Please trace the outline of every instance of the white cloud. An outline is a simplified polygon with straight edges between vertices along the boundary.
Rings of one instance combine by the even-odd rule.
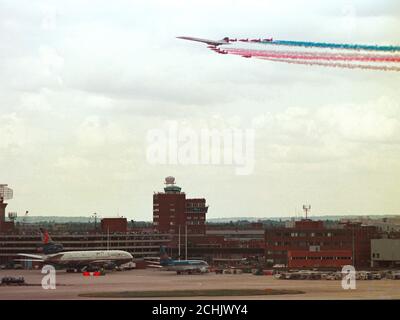
[[[89,162],[87,160],[80,157],[74,156],[68,156],[60,158],[59,158],[55,164],[55,166],[63,170],[78,169],[85,169],[89,166]]]
[[[10,114],[0,115],[0,149],[3,152],[11,152],[24,147],[28,140],[26,128],[23,120],[14,113]]]
[[[79,127],[77,132],[78,144],[84,147],[105,147],[110,144],[117,144],[125,141],[126,136],[124,134],[121,128],[116,124],[109,121],[110,120],[102,119],[97,116],[88,116]]]

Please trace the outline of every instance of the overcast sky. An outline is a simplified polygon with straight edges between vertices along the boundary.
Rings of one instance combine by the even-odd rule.
[[[120,215],[139,220],[152,220],[152,192],[162,190],[164,177],[172,174],[189,197],[205,197],[210,207],[208,217],[252,216],[257,217],[299,215],[303,202],[312,204],[312,214],[383,214],[400,213],[400,73],[339,69],[286,64],[214,54],[203,45],[176,39],[180,34],[217,39],[225,37],[271,37],[275,39],[377,44],[400,44],[400,4],[398,0],[374,1],[365,0],[305,1],[226,0],[210,1],[150,1],[32,1],[0,0],[0,183],[8,183],[14,190],[14,199],[10,200],[8,209],[22,214],[28,209],[31,215],[57,215],[88,216],[95,212],[104,217]],[[256,128],[254,173],[240,177],[230,165],[152,165],[146,160],[147,133],[173,120],[183,126],[197,128]]]

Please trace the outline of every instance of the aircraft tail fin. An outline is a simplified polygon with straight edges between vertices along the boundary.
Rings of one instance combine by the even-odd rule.
[[[40,228],[40,230],[42,237],[42,241],[41,250],[46,254],[52,254],[60,252],[64,250],[63,245],[59,243],[55,243],[51,238],[47,230],[43,228]]]
[[[171,259],[168,255],[167,250],[166,252],[166,247],[164,246],[160,246],[160,265],[164,265],[168,264],[168,263]]]
[[[45,245],[53,242],[47,230],[43,228],[40,228],[41,235],[43,244],[45,244]]]

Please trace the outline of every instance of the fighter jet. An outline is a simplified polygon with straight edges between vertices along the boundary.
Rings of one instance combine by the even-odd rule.
[[[215,48],[211,48],[211,50],[217,53],[222,54],[228,54],[228,51],[226,50],[221,50],[220,48],[216,47]]]
[[[204,39],[192,37],[183,36],[179,36],[178,39],[200,42],[204,43],[210,46],[217,46],[230,44],[231,39],[230,39],[227,37],[223,38],[225,39],[218,40],[214,40]],[[233,38],[232,41],[234,40]]]

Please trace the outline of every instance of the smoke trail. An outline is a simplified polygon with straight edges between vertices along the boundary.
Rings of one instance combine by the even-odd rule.
[[[400,56],[393,56],[371,55],[348,55],[338,54],[316,53],[304,53],[300,52],[280,51],[269,51],[242,49],[225,49],[229,53],[239,55],[250,55],[256,57],[276,58],[281,59],[290,59],[313,60],[340,61],[349,61],[372,62],[386,62],[393,63],[400,62]]]
[[[389,52],[400,51],[400,46],[371,45],[351,44],[324,43],[322,42],[317,42],[295,41],[279,40],[275,40],[271,42],[263,41],[261,43],[269,45],[282,45],[286,46],[305,47],[325,48],[334,49],[345,49],[358,50],[379,51],[385,51]]]
[[[313,56],[317,55],[321,56],[354,57],[361,57],[367,59],[369,58],[374,59],[383,59],[381,60],[389,59],[392,61],[397,62],[397,60],[400,60],[400,55],[398,54],[386,53],[388,54],[367,54],[359,52],[355,53],[348,52],[344,53],[340,52],[335,53],[329,52],[323,52],[319,51],[315,52],[311,51],[294,51],[272,50],[259,50],[239,48],[226,48],[227,51],[236,52],[240,53],[245,52],[245,54],[250,54],[250,51],[255,54],[274,53],[280,53],[289,54],[302,55]]]
[[[308,65],[312,66],[313,65],[317,66],[332,67],[340,68],[357,69],[372,70],[387,71],[391,71],[400,72],[400,67],[388,66],[383,66],[385,65],[380,66],[356,64],[338,63],[334,63],[314,61],[295,60],[291,59],[268,58],[262,57],[257,57],[260,59],[277,62],[289,63],[290,64]]]

